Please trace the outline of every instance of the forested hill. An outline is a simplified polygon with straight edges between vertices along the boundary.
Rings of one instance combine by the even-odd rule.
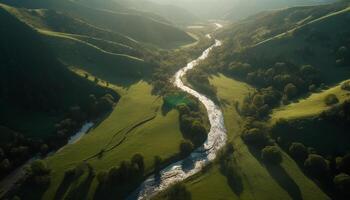
[[[278,62],[285,62],[292,63],[296,65],[311,65],[317,69],[322,77],[323,81],[327,84],[334,84],[346,79],[349,77],[348,59],[349,37],[349,4],[348,0],[337,3],[328,5],[297,7],[263,13],[249,18],[233,25],[222,32],[220,36],[227,40],[220,56],[226,57],[229,61],[238,60],[249,63],[259,68],[268,68]]]

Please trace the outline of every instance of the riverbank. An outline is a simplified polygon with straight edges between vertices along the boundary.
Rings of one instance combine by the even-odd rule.
[[[221,46],[221,41],[216,40],[214,44],[203,52],[201,56],[187,64],[187,66],[179,70],[174,77],[174,85],[183,91],[197,98],[206,108],[211,127],[208,136],[207,140],[203,145],[198,148],[189,156],[183,160],[177,162],[170,165],[161,171],[158,176],[153,175],[146,180],[141,185],[128,199],[132,200],[135,199],[141,200],[150,198],[161,191],[178,182],[182,181],[191,176],[197,173],[210,162],[214,160],[219,149],[223,147],[226,143],[226,129],[224,123],[223,115],[219,107],[212,101],[210,99],[187,86],[182,81],[182,77],[186,75],[187,72],[197,66],[200,61],[206,59],[211,51],[216,47]],[[216,25],[219,29],[220,26]]]

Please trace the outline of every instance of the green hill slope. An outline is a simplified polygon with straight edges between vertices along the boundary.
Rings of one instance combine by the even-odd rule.
[[[147,12],[149,12],[157,14],[174,23],[180,25],[188,25],[195,22],[199,20],[198,18],[191,13],[185,9],[181,7],[168,4],[165,3],[165,2],[157,4],[147,0],[117,0],[117,2],[119,2],[124,5],[125,5],[129,8]]]
[[[0,19],[3,26],[0,30],[1,39],[0,56],[1,66],[0,71],[1,77],[0,92],[1,98],[0,105],[2,116],[1,114],[0,124],[4,125],[31,136],[46,135],[52,133],[54,127],[54,123],[62,119],[64,111],[75,105],[84,105],[89,94],[95,94],[100,95],[104,93],[104,89],[98,87],[86,80],[77,76],[71,72],[57,60],[49,48],[43,41],[37,32],[18,20],[2,8],[0,8]],[[44,122],[45,126],[41,126]]]
[[[350,15],[350,6],[340,11],[316,19],[298,28],[289,31],[283,34],[260,43],[250,49],[247,53],[251,55],[269,60],[285,59],[293,61],[296,64],[311,64],[319,69],[326,83],[335,83],[347,79],[350,75],[350,69],[347,62],[342,65],[337,63],[337,59],[345,59],[345,57],[339,57],[338,52],[343,46],[347,46],[349,38],[350,28],[348,25],[350,22],[349,13]]]
[[[220,34],[220,36],[225,37],[230,37],[230,42],[233,42],[232,47],[238,50],[241,48],[246,48],[268,39],[276,36],[297,27],[299,27],[311,21],[334,12],[342,10],[348,7],[348,3],[344,2],[339,3],[315,6],[305,6],[293,7],[285,9],[281,9],[273,11],[266,11],[259,14],[254,15],[244,20],[239,21],[225,28]]]
[[[302,99],[298,102],[283,106],[278,108],[274,110],[271,116],[272,123],[281,118],[286,119],[294,119],[311,117],[316,116],[320,114],[330,108],[330,107],[326,105],[325,100],[327,96],[331,94],[335,94],[339,100],[339,104],[343,102],[349,98],[349,92],[345,90],[341,89],[342,83],[335,86],[318,93],[315,93],[308,97],[304,99]]]
[[[92,25],[128,36],[138,41],[152,44],[164,48],[168,48],[180,44],[189,43],[193,41],[193,38],[181,30],[160,20],[158,20],[143,13],[127,12],[119,10],[108,10],[102,9],[97,6],[92,7],[92,5],[87,2],[82,1],[56,0],[51,0],[45,1],[41,0],[29,1],[14,1],[2,0],[1,2],[20,7],[33,8],[42,8],[51,9],[69,14],[69,15],[84,21]],[[110,8],[114,8],[111,5]]]

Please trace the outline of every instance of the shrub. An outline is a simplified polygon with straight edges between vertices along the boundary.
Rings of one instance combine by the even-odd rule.
[[[313,84],[309,86],[308,89],[311,93],[312,92],[316,91],[317,88],[315,84]]]
[[[0,171],[6,171],[10,169],[11,167],[11,162],[7,159],[5,159],[1,161],[0,166]]]
[[[350,176],[348,174],[342,173],[334,177],[333,182],[337,191],[337,196],[342,197],[345,199],[348,199],[350,196]]]
[[[270,163],[277,165],[281,163],[282,161],[282,156],[280,150],[275,146],[266,146],[262,151],[261,156],[264,161]]]
[[[143,175],[143,173],[145,168],[144,163],[144,159],[142,155],[138,153],[136,154],[132,157],[131,162],[132,164],[136,164],[138,167],[138,168]]]
[[[182,140],[179,146],[180,154],[182,157],[186,157],[186,156],[190,155],[194,148],[194,147],[191,141],[187,140],[183,140],[183,142]]]
[[[329,170],[329,165],[327,161],[321,156],[316,154],[310,154],[306,160],[305,159],[304,165],[310,174],[316,177],[323,177]]]
[[[256,94],[253,98],[253,104],[257,107],[259,108],[260,107],[264,105],[264,97],[261,95],[260,94]]]
[[[339,100],[335,94],[330,94],[326,96],[324,100],[326,105],[330,106],[338,103],[339,101]]]
[[[345,90],[350,91],[350,81],[348,81],[344,82],[341,86],[341,89]]]
[[[98,107],[100,112],[103,112],[111,110],[114,104],[114,99],[112,95],[108,94],[105,95],[99,99],[98,103]]]
[[[346,154],[341,160],[340,163],[339,170],[346,173],[350,174],[350,154]]]
[[[289,152],[291,156],[295,159],[300,162],[304,162],[308,156],[308,151],[306,147],[301,143],[292,143],[289,148]]]
[[[49,169],[44,161],[40,160],[35,160],[37,161],[32,162],[30,167],[31,171],[35,177],[36,176],[46,175],[50,173],[50,169]]]
[[[289,98],[288,99],[294,98],[297,95],[298,91],[297,87],[294,84],[290,83],[286,85],[284,89],[284,91],[285,95]]]

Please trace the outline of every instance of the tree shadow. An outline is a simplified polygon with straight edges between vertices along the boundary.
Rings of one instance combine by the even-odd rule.
[[[221,174],[225,176],[228,184],[232,192],[233,192],[238,196],[240,196],[242,193],[244,189],[242,179],[241,177],[236,170],[236,169],[231,170],[227,169],[224,169],[223,165],[222,167],[221,165],[220,170]]]
[[[88,176],[74,189],[70,191],[65,199],[69,200],[70,198],[71,200],[78,199],[88,199],[88,193],[93,180],[95,177],[94,173],[90,172],[89,172]]]
[[[265,166],[269,173],[285,191],[291,196],[293,200],[303,200],[303,198],[299,187],[295,182],[289,175],[282,167],[278,165],[266,164]]]
[[[166,116],[173,108],[174,110],[174,107],[164,102],[161,108],[161,110],[162,116]]]
[[[57,190],[55,195],[54,200],[58,200],[63,199],[64,195],[67,191],[72,183],[74,179],[74,176],[65,175],[64,178],[60,184]]]
[[[262,147],[255,148],[257,147],[248,146],[248,148],[250,152],[260,163],[260,164],[264,165],[268,172],[277,183],[288,193],[293,200],[303,200],[303,198],[299,187],[295,182],[285,170],[284,168],[279,165],[274,165],[269,163],[263,162],[263,161],[260,156]]]

